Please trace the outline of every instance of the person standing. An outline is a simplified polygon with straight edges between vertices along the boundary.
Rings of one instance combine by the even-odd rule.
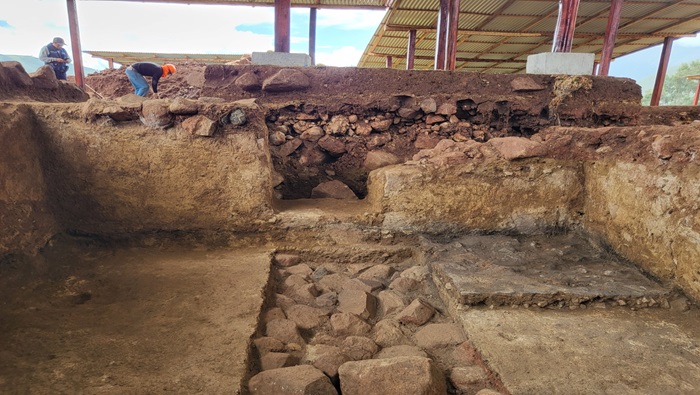
[[[166,64],[162,66],[149,62],[137,62],[127,67],[125,72],[128,78],[135,90],[135,94],[139,96],[146,97],[149,91],[149,87],[145,77],[151,77],[151,86],[154,93],[158,93],[157,87],[160,78],[163,78],[176,72],[175,66],[171,64]]]
[[[66,45],[62,37],[54,37],[52,42],[42,48],[39,55],[39,59],[51,67],[54,71],[58,80],[67,80],[66,73],[68,69],[68,64],[72,61],[63,47]]]

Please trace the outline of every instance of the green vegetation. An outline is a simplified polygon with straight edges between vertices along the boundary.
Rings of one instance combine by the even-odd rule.
[[[688,80],[686,77],[690,75],[700,75],[700,59],[685,63],[680,64],[671,75],[666,75],[659,105],[692,105],[694,97],[698,84],[698,80]],[[642,105],[649,105],[654,87],[644,91],[644,95],[642,101]]]

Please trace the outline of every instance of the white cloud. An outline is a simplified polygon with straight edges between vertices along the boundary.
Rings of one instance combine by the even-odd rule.
[[[356,47],[346,46],[329,52],[321,52],[317,51],[315,60],[317,64],[321,64],[329,66],[348,67],[353,67],[357,65],[363,53],[363,50],[358,50]]]
[[[357,10],[353,11],[333,9],[320,9],[317,14],[317,26],[322,26],[326,27],[331,26],[338,29],[347,30],[357,30],[372,29],[373,32],[380,23],[384,16],[386,11],[382,10]]]
[[[696,34],[696,36],[694,37],[686,37],[674,40],[673,46],[689,47],[700,47],[700,34]]]

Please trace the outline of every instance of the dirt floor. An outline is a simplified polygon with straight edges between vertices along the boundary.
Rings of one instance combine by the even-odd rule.
[[[0,393],[30,393],[34,394],[69,393],[232,393],[247,374],[248,345],[238,340],[248,338],[254,332],[268,277],[270,252],[263,249],[227,251],[169,246],[117,248],[64,239],[54,240],[42,255],[29,261],[6,261],[1,263],[0,316]]]
[[[692,393],[700,386],[700,334],[696,330],[700,317],[685,297],[670,290],[660,299],[658,290],[665,286],[574,234],[515,237],[501,235],[436,238],[407,237],[366,229],[347,220],[362,209],[362,204],[351,202],[347,210],[332,200],[285,202],[276,221],[291,232],[287,238],[256,237],[217,247],[150,237],[124,244],[104,244],[92,239],[65,237],[54,239],[38,258],[21,260],[7,259],[0,264],[0,331],[0,393],[84,393],[107,394],[136,393],[247,393],[247,380],[261,369],[263,349],[250,343],[265,338],[265,316],[282,308],[291,319],[290,307],[301,303],[290,285],[289,275],[307,270],[306,279],[315,278],[323,294],[306,304],[330,314],[338,313],[338,304],[318,304],[343,288],[328,289],[329,284],[341,284],[338,279],[366,279],[362,274],[377,265],[391,265],[396,275],[368,283],[374,295],[399,289],[394,282],[400,274],[426,267],[436,275],[450,271],[444,267],[474,264],[474,276],[464,277],[468,284],[436,285],[427,277],[420,286],[403,290],[406,303],[419,297],[437,310],[425,325],[401,325],[401,352],[426,352],[449,377],[455,370],[475,369],[466,383],[447,378],[449,394],[473,394],[483,389],[515,394]],[[315,363],[315,353],[345,343],[327,320],[321,326],[302,331],[303,343],[276,349],[293,357],[286,364]],[[426,324],[461,324],[469,341],[439,348],[415,348],[419,332]],[[481,285],[480,295],[491,295],[469,307],[453,295],[471,295],[474,284]],[[275,265],[275,253],[297,254],[302,260],[292,267]],[[366,321],[373,325],[394,320],[397,310],[389,314],[379,313]],[[660,301],[651,308],[631,302],[646,295]],[[548,276],[564,287],[554,291],[532,285],[549,283]],[[505,306],[497,308],[488,301],[503,301],[503,294],[511,295]],[[371,352],[375,356],[393,349],[389,343]],[[613,282],[618,292],[604,297]]]

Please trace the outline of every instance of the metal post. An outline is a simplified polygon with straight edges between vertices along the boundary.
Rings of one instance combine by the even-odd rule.
[[[291,0],[275,0],[275,52],[279,52],[290,53],[290,18]]]
[[[667,68],[670,57],[673,39],[672,37],[665,37],[658,69],[654,87],[650,103],[651,106],[659,106],[660,98],[664,83]]]
[[[316,34],[317,8],[310,8],[309,33],[309,55],[311,59],[311,65],[315,65],[315,56]]]
[[[391,69],[393,65],[393,60],[392,56],[387,56],[386,59],[386,68]]]
[[[407,48],[406,69],[411,71],[414,67],[415,50],[416,40],[416,35],[417,31],[414,29],[410,30],[409,31],[408,44]]]
[[[619,23],[622,5],[623,5],[623,0],[612,0],[611,6],[609,14],[601,57],[601,60],[599,70],[599,75],[607,76],[608,74],[616,39]]]
[[[698,105],[698,100],[700,96],[700,80],[698,80],[698,84],[696,90],[694,98],[693,103],[694,106]]]
[[[85,90],[84,71],[82,57],[81,40],[80,42],[79,26],[77,16],[76,0],[67,0],[67,5],[71,43],[70,41],[72,51],[76,83],[81,89]]]
[[[552,52],[571,52],[577,15],[580,0],[559,0],[559,13],[554,35],[552,47]]]
[[[438,23],[436,35],[435,56],[435,61],[434,70],[445,70],[445,53],[446,47],[445,43],[447,38],[447,26],[449,19],[449,4],[450,0],[440,0],[438,15]]]
[[[449,19],[447,39],[446,65],[444,69],[454,71],[456,64],[456,50],[459,18],[460,6],[460,0],[450,0]]]

